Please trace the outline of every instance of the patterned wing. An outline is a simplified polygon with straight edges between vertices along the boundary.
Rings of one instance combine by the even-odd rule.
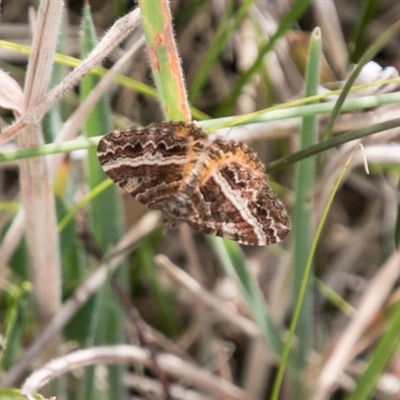
[[[201,149],[206,136],[192,124],[178,123],[162,123],[154,124],[144,128],[133,128],[123,131],[115,131],[105,136],[100,140],[97,151],[98,158],[106,174],[115,182],[143,204],[155,209],[161,209],[169,202],[173,201],[180,186],[191,159],[196,158],[193,154],[193,149]]]
[[[179,122],[165,122],[144,128],[135,128],[124,131],[115,131],[105,136],[99,143],[97,154],[103,169],[112,180],[130,193],[136,199],[152,208],[161,210],[168,226],[173,227],[180,222],[185,222],[199,231],[224,237],[249,245],[263,245],[278,242],[284,238],[291,228],[290,220],[283,205],[269,187],[261,165],[256,156],[245,144],[217,139],[209,143],[203,131],[194,124]]]
[[[236,142],[217,139],[211,143],[206,160],[203,167],[199,183],[192,197],[191,205],[192,209],[188,214],[188,223],[196,230],[234,240],[240,243],[248,245],[263,245],[275,243],[281,241],[291,229],[291,223],[283,204],[272,191],[268,184],[261,164],[257,161],[257,157],[245,144]]]

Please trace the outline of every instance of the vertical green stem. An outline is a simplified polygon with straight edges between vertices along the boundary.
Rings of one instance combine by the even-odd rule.
[[[312,231],[312,204],[316,170],[316,156],[302,160],[297,166],[295,188],[296,197],[293,222],[294,228],[294,297],[297,301],[303,276],[305,272],[305,268],[311,245]],[[308,285],[300,315],[297,331],[299,346],[299,368],[305,365],[307,353],[311,346],[312,326],[312,297],[310,284]],[[306,77],[306,81],[305,96],[311,96],[317,93],[319,81],[321,42],[320,29],[316,28],[311,37]],[[316,116],[304,117],[301,132],[300,145],[301,149],[314,145],[317,140],[317,120]]]

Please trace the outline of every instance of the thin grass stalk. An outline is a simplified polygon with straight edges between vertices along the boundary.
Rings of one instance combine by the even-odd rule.
[[[201,124],[209,133],[225,127],[241,125],[262,122],[268,122],[292,118],[303,117],[319,114],[330,114],[334,108],[335,103],[330,102],[299,106],[299,104],[308,103],[313,103],[324,99],[334,94],[340,94],[341,90],[333,91],[328,94],[321,94],[292,101],[284,104],[271,107],[251,113],[238,116],[217,118],[211,120],[201,121]],[[349,111],[381,106],[400,102],[400,92],[392,92],[394,93],[380,94],[371,96],[367,96],[356,99],[347,99],[343,105],[342,110]],[[378,81],[379,85],[396,82],[400,82],[400,78]],[[377,82],[373,83],[375,84],[359,85],[352,89],[360,89],[369,86],[375,86]]]
[[[368,25],[375,16],[379,4],[380,3],[374,0],[364,0],[361,6],[362,8],[360,12],[361,16],[358,20],[358,23],[354,32],[353,33],[353,39],[349,41],[353,44],[354,48],[351,57],[351,62],[357,63],[362,54],[365,43],[365,38],[368,36],[366,32]]]
[[[334,0],[327,0],[323,2],[313,2],[312,7],[315,14],[315,19],[319,25],[324,37],[324,54],[329,62],[330,66],[337,75],[341,78],[345,76],[348,70],[349,60],[348,49],[341,26],[341,22],[338,13],[338,7]]]
[[[168,0],[151,0],[153,1],[140,0],[139,2],[142,14],[142,20],[148,48],[148,54],[152,71],[163,113],[168,120],[177,121],[191,121],[191,115],[179,57],[174,37],[172,26],[172,18]]]
[[[295,163],[313,155],[315,155],[327,150],[348,142],[368,136],[373,134],[400,127],[400,118],[395,119],[372,125],[367,127],[348,132],[338,136],[332,137],[329,139],[310,146],[293,154],[272,162],[267,165],[267,172],[270,173],[275,172],[291,164]]]
[[[79,211],[86,207],[92,202],[94,198],[100,195],[104,190],[113,185],[113,182],[110,180],[105,180],[99,184],[88,193],[79,201],[75,205],[71,207],[66,215],[62,219],[58,225],[58,229],[60,233],[66,228],[68,224],[72,221]]]
[[[20,161],[20,178],[22,205],[25,211],[25,232],[29,253],[31,258],[32,278],[34,288],[33,292],[39,326],[44,326],[56,312],[61,302],[61,268],[54,196],[52,188],[51,175],[44,157]],[[24,113],[28,112],[39,104],[45,96],[51,75],[52,61],[61,20],[62,2],[56,1],[44,0],[40,3],[31,56],[29,61],[24,91]],[[21,149],[43,145],[43,137],[39,125],[28,125],[18,136],[18,144]]]

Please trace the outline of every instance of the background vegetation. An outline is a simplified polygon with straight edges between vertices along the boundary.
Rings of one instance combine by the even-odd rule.
[[[181,399],[395,399],[400,397],[399,339],[400,312],[398,280],[400,271],[399,240],[399,79],[397,74],[400,6],[396,2],[354,1],[229,1],[196,0],[171,2],[142,0],[138,5],[126,1],[88,2],[69,1],[63,10],[62,1],[19,2],[2,1],[0,30],[0,284],[0,398],[16,399],[38,390],[46,397],[78,399],[172,398]],[[94,151],[100,136],[114,129],[166,120],[185,120],[195,119],[207,132],[250,143],[265,164],[270,183],[292,215],[293,230],[282,243],[266,247],[247,247],[191,231],[187,226],[164,233],[158,212],[148,210],[105,178]],[[51,368],[42,368],[53,358]]]

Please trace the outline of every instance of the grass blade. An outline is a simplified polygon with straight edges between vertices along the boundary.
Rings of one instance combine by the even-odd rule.
[[[294,241],[294,253],[293,257],[294,261],[294,297],[298,302],[302,281],[304,277],[307,260],[311,246],[312,229],[311,221],[312,209],[311,205],[315,183],[316,167],[316,161],[315,157],[310,157],[301,161],[297,166],[295,182],[295,190],[296,196],[295,203],[293,227]],[[311,346],[310,339],[312,335],[311,329],[312,325],[311,294],[311,287],[307,286],[302,310],[300,314],[297,332],[299,343],[299,351],[300,359],[298,360],[299,366],[304,365],[306,361],[306,355]],[[321,47],[321,40],[320,31],[317,27],[311,35],[306,77],[306,81],[305,96],[313,96],[318,90]],[[311,116],[303,119],[300,148],[306,148],[315,144],[317,140],[317,120],[316,116]]]
[[[164,115],[168,120],[179,121],[191,121],[190,110],[188,104],[187,95],[178,54],[172,29],[172,18],[168,1],[164,0],[157,0],[147,1],[141,0],[140,5],[142,16],[143,26],[147,42],[149,59],[159,98]]]
[[[54,194],[52,188],[51,175],[48,167],[45,158],[38,158],[21,161],[20,166],[20,182],[22,203],[25,213],[25,230],[32,271],[33,293],[39,326],[41,327],[49,321],[59,308],[61,301],[61,268]],[[47,91],[51,73],[53,55],[55,50],[58,30],[61,20],[62,2],[41,1],[38,13],[37,28],[34,36],[33,49],[29,61],[24,90],[24,112],[28,112],[38,106]],[[38,124],[29,124],[18,134],[18,144],[21,149],[43,145],[43,134]]]

